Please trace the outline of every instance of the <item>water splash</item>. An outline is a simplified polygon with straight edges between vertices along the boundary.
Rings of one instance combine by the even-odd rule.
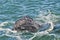
[[[54,22],[55,22],[59,20],[56,20],[56,18],[58,18],[59,17],[53,14],[51,14],[50,10],[48,10],[48,12],[42,12],[41,10],[40,13],[36,19],[36,20],[40,21],[43,24],[43,23],[48,23],[52,25],[47,30],[40,32],[35,33],[34,36],[28,40],[31,40],[37,36],[39,36],[39,37],[44,35],[49,35],[49,32],[51,32],[54,28],[55,25],[54,25]],[[39,35],[41,35],[39,36]],[[43,22],[42,21],[43,21]]]
[[[39,36],[39,37],[44,35],[48,35],[50,31],[52,31],[54,27],[53,23],[52,22],[48,22],[52,25],[49,27],[50,28],[44,31],[35,33],[33,37],[28,40],[31,40],[37,36]]]
[[[0,22],[0,27],[2,26],[6,26],[4,25],[9,23],[7,22],[2,22],[1,24]]]
[[[5,26],[10,23],[15,23],[13,22],[9,22],[8,21],[0,23],[0,37],[6,36],[14,38],[14,36],[17,40],[21,40],[20,36],[17,35],[17,31],[13,31],[9,28],[3,28],[3,26]]]
[[[0,23],[0,35],[1,33],[0,37],[4,36],[5,35],[9,37],[13,37],[12,38],[16,37],[17,40],[31,40],[37,36],[42,37],[40,36],[46,35],[50,35],[49,32],[51,32],[53,29],[55,25],[54,26],[54,22],[59,21],[55,18],[59,18],[59,16],[55,16],[57,15],[51,13],[49,9],[47,13],[47,11],[45,12],[46,11],[42,12],[44,11],[40,11],[40,13],[36,18],[35,20],[39,22],[41,25],[45,23],[48,23],[52,25],[46,30],[39,32],[39,31],[36,33],[31,33],[34,35],[32,37],[28,38],[27,39],[25,34],[25,38],[20,38],[23,36],[15,31],[13,31],[9,28],[4,28],[2,27],[7,25],[6,24],[11,24],[9,23],[14,24],[14,22],[8,22],[8,21]],[[12,25],[10,25],[10,26],[11,26]]]

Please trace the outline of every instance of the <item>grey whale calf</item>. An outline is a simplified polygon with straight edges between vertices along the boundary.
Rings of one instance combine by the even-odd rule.
[[[37,23],[30,17],[29,16],[25,16],[15,22],[13,30],[20,31],[24,31],[33,32],[37,32],[41,26]]]

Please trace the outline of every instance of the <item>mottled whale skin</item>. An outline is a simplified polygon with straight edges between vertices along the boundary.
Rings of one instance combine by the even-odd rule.
[[[14,30],[19,31],[24,31],[33,32],[37,32],[37,31],[40,27],[40,25],[34,21],[31,17],[27,16],[25,16],[15,22],[14,26]]]

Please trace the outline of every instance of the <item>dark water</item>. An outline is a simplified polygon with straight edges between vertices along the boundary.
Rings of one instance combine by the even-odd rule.
[[[32,40],[60,40],[60,0],[0,0],[0,40],[31,40],[32,39]],[[51,31],[50,30],[48,30],[49,32],[45,32],[46,31],[38,32],[34,34],[30,34],[29,32],[28,34],[22,34],[22,35],[16,32],[11,30],[13,27],[16,20],[24,16],[26,16],[27,15],[31,17],[35,20],[38,21],[39,24],[41,22],[41,23],[52,23],[51,28],[50,29],[51,29]],[[43,28],[45,30],[44,27]],[[51,10],[49,11],[49,10]],[[51,11],[51,12],[50,11]],[[47,26],[47,25],[46,25]],[[46,30],[47,30],[47,29]],[[35,37],[34,37],[35,36]]]

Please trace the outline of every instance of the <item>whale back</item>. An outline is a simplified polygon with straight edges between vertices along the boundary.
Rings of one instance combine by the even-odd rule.
[[[24,31],[33,32],[37,32],[38,28],[39,30],[40,25],[36,23],[35,22],[32,18],[28,16],[25,16],[15,22],[14,26],[14,30],[20,31]]]

